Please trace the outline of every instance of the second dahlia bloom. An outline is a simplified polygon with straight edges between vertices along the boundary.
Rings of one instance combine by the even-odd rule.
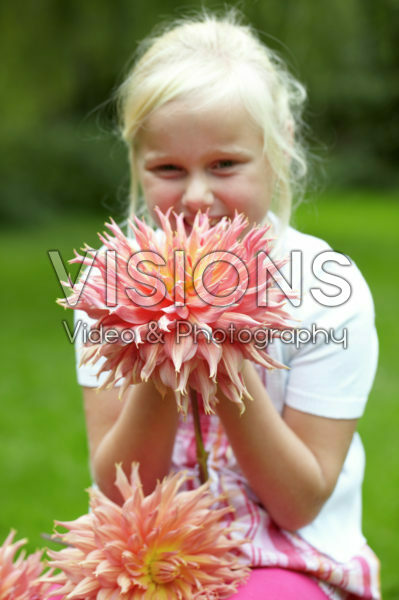
[[[57,522],[69,531],[61,537],[70,546],[57,552],[49,550],[50,566],[61,569],[61,573],[44,579],[61,585],[56,594],[65,594],[69,600],[79,599],[92,600],[217,600],[231,596],[250,571],[238,562],[237,553],[238,545],[229,536],[231,529],[225,527],[223,518],[231,508],[215,508],[215,498],[210,494],[207,483],[192,491],[179,491],[187,478],[183,472],[166,477],[149,496],[144,497],[138,472],[138,464],[133,464],[130,483],[119,465],[117,469],[116,484],[124,500],[123,506],[117,505],[96,489],[90,490],[91,512],[71,522]]]
[[[25,551],[19,552],[26,543],[25,538],[14,543],[13,540],[16,532],[12,530],[0,548],[0,600],[41,600],[44,596],[45,591],[49,588],[49,584],[37,580],[42,573],[44,565],[41,560],[43,552],[39,551],[25,558]]]
[[[237,214],[232,221],[225,217],[212,227],[207,214],[197,213],[191,232],[186,232],[182,214],[175,216],[176,229],[171,229],[170,211],[165,215],[158,211],[161,229],[155,231],[137,218],[130,225],[135,238],[127,238],[113,221],[106,225],[111,234],[99,235],[104,247],[97,252],[85,246],[86,256],[79,254],[71,261],[96,267],[74,287],[71,282],[64,283],[74,291],[68,299],[59,301],[65,307],[83,310],[97,321],[93,328],[103,339],[85,346],[82,363],[104,360],[99,372],[109,372],[103,387],[109,387],[124,379],[121,393],[131,384],[147,381],[150,377],[163,396],[169,388],[174,391],[178,407],[186,413],[190,387],[201,394],[206,412],[212,412],[218,389],[244,410],[243,397],[250,398],[241,374],[244,359],[249,359],[269,369],[284,366],[272,360],[266,350],[265,337],[275,337],[287,326],[288,314],[284,309],[286,297],[266,273],[265,266],[271,247],[267,226],[258,226],[245,233],[248,223],[246,216]],[[273,274],[284,262],[280,261],[275,264],[267,263],[268,272]]]

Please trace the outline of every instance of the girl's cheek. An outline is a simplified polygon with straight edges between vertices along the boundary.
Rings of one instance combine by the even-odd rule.
[[[147,205],[149,209],[153,208],[157,205],[164,213],[169,207],[173,207],[179,202],[179,195],[178,191],[175,187],[164,182],[158,182],[158,183],[151,185],[144,189],[144,194]]]
[[[234,185],[229,187],[224,190],[225,202],[234,213],[235,208],[239,212],[244,212],[251,208],[251,204],[253,200],[252,196],[251,191],[247,185],[240,185],[238,182]]]

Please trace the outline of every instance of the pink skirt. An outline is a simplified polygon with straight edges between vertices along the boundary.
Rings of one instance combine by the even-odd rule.
[[[303,574],[293,571],[277,568],[254,568],[248,581],[234,596],[231,596],[229,600],[264,600],[266,596],[268,600],[298,600],[298,598],[306,598],[306,600],[325,600],[328,598],[313,579]],[[64,597],[60,595],[53,595],[50,600],[64,600]],[[52,589],[55,593],[59,586],[55,585]]]
[[[239,589],[237,593],[230,597],[229,600],[265,600],[296,600],[300,599],[313,600],[325,600],[328,598],[321,589],[314,579],[304,574],[281,568],[254,568],[246,585]]]

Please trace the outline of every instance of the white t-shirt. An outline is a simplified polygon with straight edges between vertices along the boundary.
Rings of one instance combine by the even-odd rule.
[[[374,320],[374,308],[370,290],[356,265],[351,261],[350,266],[342,266],[330,261],[325,263],[325,270],[344,278],[350,284],[351,294],[348,300],[341,305],[333,307],[320,305],[309,290],[320,287],[325,294],[336,295],[340,290],[321,282],[312,271],[313,260],[320,254],[331,250],[327,243],[319,239],[288,228],[280,243],[281,254],[285,255],[294,250],[302,251],[303,276],[302,281],[302,302],[300,306],[289,308],[289,312],[299,321],[299,329],[311,331],[314,323],[318,331],[333,329],[334,340],[344,340],[346,335],[346,343],[326,342],[326,335],[318,332],[315,336],[316,342],[299,345],[276,339],[269,346],[269,355],[290,367],[289,371],[278,369],[267,374],[267,388],[275,406],[281,412],[285,404],[295,409],[323,417],[337,419],[354,419],[362,416],[376,371],[378,355],[378,342]],[[359,434],[355,433],[334,491],[314,521],[299,531],[302,537],[321,551],[342,562],[350,558],[365,542],[361,527],[361,492],[365,463],[364,449]],[[281,272],[289,274],[289,264]],[[321,269],[315,269],[318,276]]]
[[[378,344],[374,321],[374,310],[372,298],[368,287],[356,265],[341,255],[335,256],[342,262],[346,262],[350,265],[341,265],[330,260],[323,265],[316,263],[332,256],[323,253],[331,250],[327,243],[315,237],[301,233],[289,226],[278,240],[278,256],[289,256],[292,251],[300,251],[302,256],[302,297],[299,306],[286,305],[292,317],[298,320],[297,326],[301,331],[300,340],[305,340],[309,334],[314,336],[315,342],[302,343],[288,334],[284,340],[275,339],[269,344],[268,351],[271,356],[288,366],[289,370],[277,369],[267,373],[267,388],[273,404],[281,414],[285,404],[295,409],[318,416],[336,419],[354,419],[362,416],[377,367]],[[303,538],[320,551],[340,562],[346,562],[366,543],[361,528],[361,491],[365,462],[364,450],[359,434],[355,433],[334,491],[314,521],[297,531]],[[105,378],[106,374],[97,379],[96,374],[99,368],[97,364],[78,367],[78,381],[82,386],[95,387]],[[317,299],[318,289],[327,296],[337,295],[341,290],[351,290],[350,297],[338,306],[324,306]],[[75,311],[76,322],[94,323],[83,312]],[[338,278],[327,285],[325,272],[334,273]],[[280,271],[290,281],[290,263]],[[80,355],[81,337],[78,333],[76,346],[78,361]]]

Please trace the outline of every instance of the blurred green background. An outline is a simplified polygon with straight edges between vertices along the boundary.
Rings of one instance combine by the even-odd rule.
[[[129,180],[125,152],[117,137],[114,109],[109,100],[123,76],[136,45],[161,20],[198,7],[195,3],[149,0],[145,2],[96,0],[59,2],[47,0],[15,2],[7,0],[0,5],[0,48],[2,59],[0,107],[1,115],[1,139],[0,265],[2,276],[2,356],[0,441],[0,542],[12,526],[30,539],[30,550],[42,545],[39,532],[51,530],[53,518],[72,519],[87,510],[87,498],[82,490],[90,484],[81,395],[74,378],[74,355],[61,324],[61,318],[72,318],[53,302],[62,293],[46,253],[58,247],[66,261],[84,241],[96,244],[96,234],[109,214],[120,219],[125,213]],[[399,206],[398,202],[399,52],[394,37],[398,30],[398,0],[332,0],[318,3],[311,0],[249,0],[235,4],[261,33],[263,40],[280,53],[296,76],[306,84],[310,98],[304,120],[310,125],[309,146],[316,157],[309,194],[296,214],[294,223],[301,229],[327,239],[333,248],[349,254],[361,268],[373,292],[381,347],[380,366],[368,407],[360,426],[368,458],[364,495],[364,529],[369,542],[381,559],[384,599],[399,599],[398,552],[399,510],[399,459],[397,433],[399,410],[396,400],[399,383],[395,343],[399,336],[396,314]],[[221,8],[222,4],[207,1],[202,6]]]

